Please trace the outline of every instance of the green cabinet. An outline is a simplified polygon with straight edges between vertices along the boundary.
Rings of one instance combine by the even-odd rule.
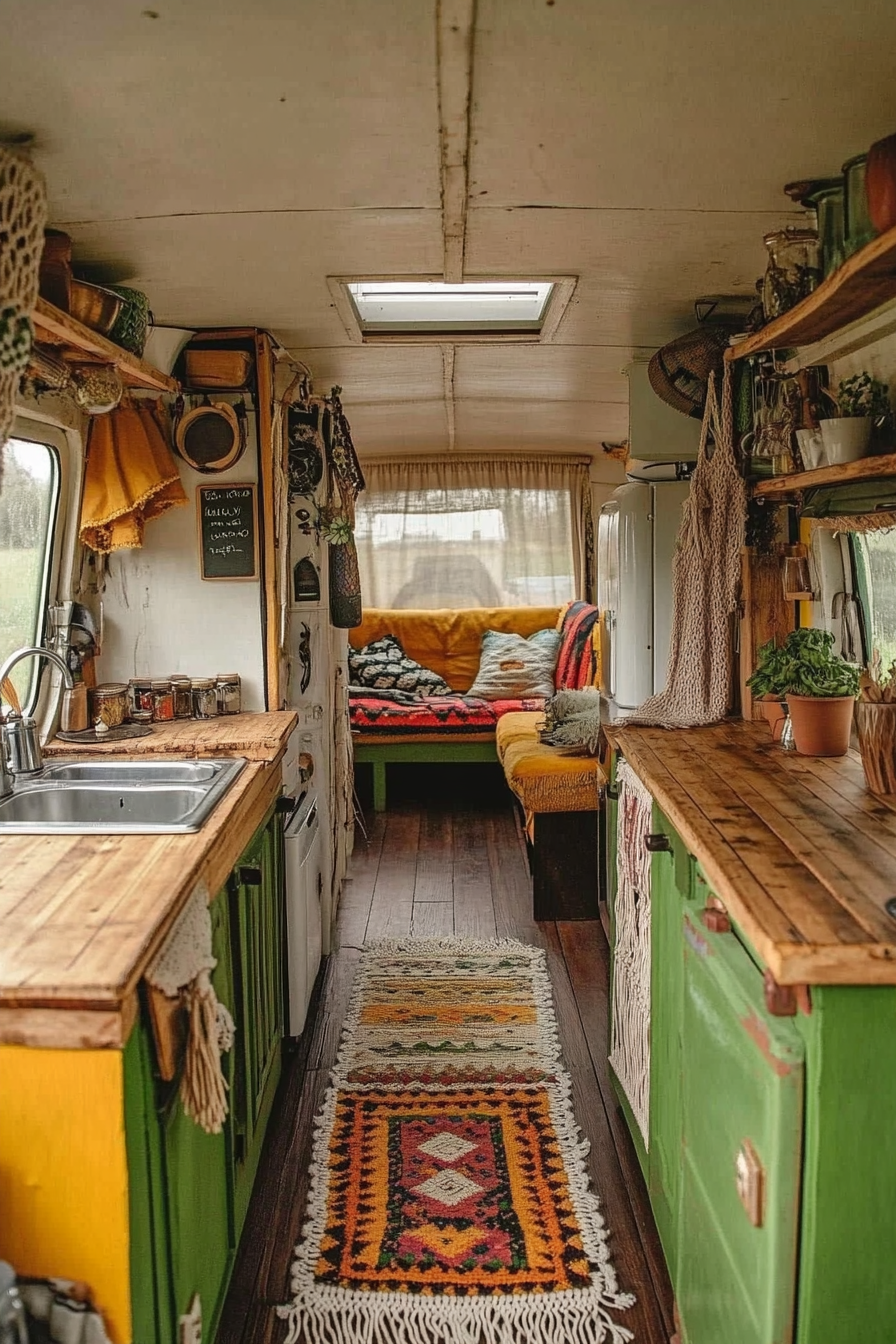
[[[236,1028],[234,1048],[223,1060],[230,1091],[230,1112],[222,1134],[209,1135],[184,1115],[176,1080],[167,1085],[157,1077],[152,1032],[142,1013],[125,1050],[125,1117],[131,1198],[132,1292],[135,1344],[171,1344],[177,1337],[177,1322],[199,1294],[205,1342],[214,1338],[257,1169],[280,1069],[285,994],[282,829],[279,817],[271,815],[244,852],[230,879],[211,905],[213,950],[217,963],[211,977],[219,1000],[232,1012]]]
[[[765,1007],[762,976],[733,933],[710,933],[693,910],[682,915],[684,967],[681,1025],[681,1177],[678,1192],[678,1257],[674,1279],[678,1307],[687,1341],[737,1340],[739,1344],[776,1344],[793,1336],[803,1112],[804,1045],[791,1019],[770,1016]]]
[[[801,1011],[790,1017],[773,1016],[766,1007],[762,963],[736,926],[702,915],[714,895],[698,863],[656,806],[651,821],[655,840],[650,866],[650,1088],[646,1145],[625,1104],[673,1283],[685,1344],[883,1344],[896,1341],[896,1284],[891,1253],[896,1237],[896,987],[812,987]]]

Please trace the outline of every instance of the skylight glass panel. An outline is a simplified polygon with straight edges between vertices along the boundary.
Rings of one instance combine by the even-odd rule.
[[[540,331],[553,286],[551,281],[505,281],[501,280],[449,284],[433,281],[372,281],[350,282],[347,286],[363,332],[431,332]]]

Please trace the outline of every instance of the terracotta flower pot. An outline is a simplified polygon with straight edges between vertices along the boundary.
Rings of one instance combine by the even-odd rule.
[[[798,753],[813,756],[841,756],[848,751],[855,699],[851,696],[835,697],[812,697],[789,694],[786,698],[793,727],[794,744]]]
[[[860,751],[867,784],[870,791],[877,794],[896,794],[896,703],[878,703],[861,700],[856,703],[855,712]]]
[[[780,741],[787,713],[783,700],[774,696],[767,696],[757,702],[764,717],[769,724],[773,741]]]

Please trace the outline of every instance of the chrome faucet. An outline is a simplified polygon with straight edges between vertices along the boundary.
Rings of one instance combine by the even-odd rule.
[[[8,796],[12,791],[15,776],[21,774],[38,774],[44,769],[37,726],[34,719],[12,711],[0,723],[0,798]],[[59,668],[62,673],[66,690],[71,691],[73,684],[71,673],[64,659],[52,649],[28,646],[13,652],[0,667],[0,687],[20,661],[31,656],[46,658]]]

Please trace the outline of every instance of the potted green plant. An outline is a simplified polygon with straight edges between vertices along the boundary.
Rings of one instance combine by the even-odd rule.
[[[853,461],[867,454],[873,428],[882,426],[891,415],[887,386],[864,371],[840,382],[836,395],[823,389],[838,411],[836,416],[819,420],[826,461],[831,464]]]
[[[860,670],[833,652],[834,637],[830,632],[815,628],[792,630],[779,650],[772,642],[760,649],[758,669],[748,683],[754,694],[772,693],[785,696],[793,728],[794,744],[800,754],[819,756],[837,756],[845,754],[848,749],[855,699],[859,690]]]
[[[757,657],[757,669],[747,683],[763,714],[770,727],[774,741],[780,740],[787,714],[784,698],[787,688],[785,670],[789,660],[784,648],[777,646],[773,639],[759,649]]]

